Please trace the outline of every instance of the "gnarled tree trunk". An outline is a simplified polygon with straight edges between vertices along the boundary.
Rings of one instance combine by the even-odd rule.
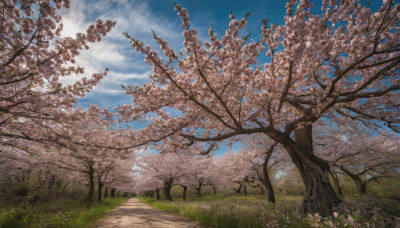
[[[312,213],[318,213],[323,216],[329,214],[335,206],[337,206],[341,201],[337,196],[329,181],[329,170],[330,168],[328,162],[315,156],[313,152],[312,139],[312,125],[303,128],[295,130],[295,141],[298,143],[288,142],[282,143],[284,147],[287,151],[298,170],[305,186],[306,192],[301,204],[301,209],[303,213],[311,212]]]

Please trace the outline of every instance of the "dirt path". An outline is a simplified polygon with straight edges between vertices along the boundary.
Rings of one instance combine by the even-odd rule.
[[[131,198],[125,203],[121,205],[114,209],[110,212],[103,218],[99,220],[94,224],[93,228],[176,228],[188,228],[201,227],[188,219],[180,216],[174,215],[168,213],[152,207],[141,202],[136,198]]]

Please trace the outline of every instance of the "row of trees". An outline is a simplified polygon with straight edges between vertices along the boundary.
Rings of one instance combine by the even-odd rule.
[[[264,188],[267,189],[269,202],[275,203],[275,193],[271,183],[278,183],[280,179],[288,179],[287,175],[298,176],[293,174],[296,170],[283,148],[275,144],[266,151],[267,145],[272,142],[262,134],[241,139],[245,144],[242,151],[236,152],[229,152],[219,157],[193,155],[189,153],[164,153],[158,154],[150,153],[140,156],[137,163],[139,175],[135,184],[135,190],[139,192],[155,192],[158,200],[160,197],[160,190],[164,193],[165,199],[172,200],[171,193],[172,187],[180,185],[183,190],[183,199],[186,199],[186,193],[187,189],[193,189],[198,197],[202,196],[201,192],[204,186],[210,186],[214,190],[231,188],[237,193],[247,194],[246,186],[260,189],[260,193],[264,195]],[[325,126],[322,133],[318,128],[319,143],[314,145],[316,152],[320,157],[329,161],[332,167],[329,174],[336,188],[336,192],[343,197],[339,176],[347,176],[353,181],[360,194],[366,194],[368,183],[384,178],[399,178],[398,170],[400,166],[400,154],[399,137],[393,134],[379,135],[366,134],[366,129],[357,129],[354,123],[346,125],[342,132],[335,131],[344,127],[338,125],[334,132],[327,131]],[[284,184],[280,184],[280,188],[285,188]],[[280,189],[286,192],[290,189]],[[340,153],[337,151],[346,151]]]
[[[317,212],[323,215],[341,202],[329,181],[330,163],[317,154],[314,145],[317,139],[314,130],[319,123],[341,122],[355,120],[399,133],[400,45],[399,21],[400,5],[391,0],[384,1],[378,11],[373,11],[356,0],[339,1],[323,0],[322,14],[312,14],[312,2],[305,0],[292,0],[287,3],[287,14],[282,25],[269,24],[264,19],[259,40],[251,40],[249,36],[239,37],[246,24],[246,17],[238,20],[231,13],[229,27],[220,40],[211,27],[209,31],[209,41],[202,42],[196,29],[191,28],[188,11],[177,4],[175,9],[182,20],[184,47],[180,57],[162,38],[155,35],[163,56],[149,46],[127,34],[134,49],[145,56],[145,62],[154,67],[150,82],[134,88],[130,86],[125,87],[127,94],[132,94],[134,105],[119,107],[121,118],[128,122],[145,118],[150,114],[159,116],[149,126],[136,132],[139,137],[133,138],[135,146],[156,142],[172,145],[171,148],[184,148],[198,144],[210,146],[204,153],[217,149],[217,143],[238,140],[241,135],[263,134],[272,141],[281,145],[297,168],[306,189],[301,208],[303,212]],[[260,57],[265,49],[268,58]],[[339,148],[342,155],[347,152]]]
[[[101,200],[101,187],[131,190],[132,181],[133,151],[111,149],[124,146],[124,138],[122,129],[112,130],[108,110],[93,106],[85,110],[75,107],[77,98],[90,91],[107,74],[107,69],[88,78],[81,76],[85,70],[75,63],[75,57],[91,43],[98,42],[115,26],[115,22],[97,20],[95,24],[90,25],[85,32],[76,34],[75,38],[59,36],[63,26],[61,18],[56,12],[61,8],[69,8],[69,0],[54,0],[20,1],[1,1],[0,28],[1,32],[0,41],[0,183],[4,196],[17,194],[30,197],[32,202],[48,199],[49,194],[60,195],[66,187],[76,183],[90,186],[86,200],[92,200],[96,181],[98,186],[98,200]],[[75,78],[74,82],[69,84],[61,83],[63,77]],[[11,189],[17,184],[18,189]]]

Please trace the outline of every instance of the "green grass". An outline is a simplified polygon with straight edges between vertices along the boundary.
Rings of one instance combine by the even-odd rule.
[[[158,201],[153,198],[139,197],[141,201],[156,207],[162,210],[181,215],[197,221],[203,226],[208,227],[220,227],[224,228],[245,227],[269,227],[277,225],[280,227],[309,227],[307,220],[299,219],[297,209],[299,202],[298,200],[289,200],[283,201],[276,205],[267,203],[265,197],[257,195],[235,195],[222,193],[217,195],[208,195],[202,198],[188,197],[187,201],[177,199],[171,202],[162,200]],[[281,207],[289,209],[286,213],[287,216],[283,219],[278,216],[277,211],[281,211]]]
[[[94,221],[101,217],[115,207],[127,201],[129,198],[107,198],[102,200],[102,202],[95,202],[90,205],[81,202],[68,200],[49,202],[33,208],[29,207],[7,208],[0,209],[0,228],[6,228],[43,227],[49,227],[53,228],[60,227],[87,227],[92,225]]]
[[[258,195],[235,195],[222,193],[217,195],[208,195],[199,199],[190,195],[186,201],[178,198],[173,201],[157,200],[153,198],[143,197],[139,197],[139,200],[165,211],[184,216],[197,221],[204,227],[228,228],[243,227],[255,228],[262,227],[346,227],[386,226],[389,227],[396,225],[396,219],[399,203],[394,206],[389,207],[385,204],[380,203],[382,209],[377,210],[375,206],[384,198],[376,199],[369,198],[365,199],[351,200],[335,210],[338,214],[336,217],[333,215],[324,218],[316,214],[314,215],[309,214],[305,216],[298,211],[302,196],[278,196],[276,205],[268,203],[265,197]],[[391,209],[389,213],[385,210]]]

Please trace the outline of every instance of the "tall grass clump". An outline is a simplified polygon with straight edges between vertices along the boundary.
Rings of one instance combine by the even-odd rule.
[[[94,202],[90,204],[83,202],[71,200],[65,200],[53,201],[34,207],[21,205],[16,208],[2,208],[0,211],[0,228],[14,228],[34,227],[42,228],[50,227],[48,228],[64,227],[68,228],[83,227],[87,227],[93,224],[93,222],[107,213],[113,208],[123,203],[129,199],[127,198],[105,198],[100,202]]]
[[[197,221],[201,225],[206,227],[225,228],[293,227],[294,228],[311,227],[394,227],[400,223],[399,211],[400,202],[392,202],[389,213],[379,208],[379,206],[385,207],[384,202],[377,202],[382,199],[363,198],[355,199],[344,203],[338,208],[328,217],[323,217],[318,214],[312,214],[302,215],[299,210],[300,198],[296,197],[290,197],[286,199],[282,196],[275,205],[268,202],[260,196],[222,195],[211,195],[203,198],[190,198],[186,201],[179,200],[169,201],[158,201],[152,198],[142,197],[138,198],[143,202],[152,205],[162,210],[181,215]]]

